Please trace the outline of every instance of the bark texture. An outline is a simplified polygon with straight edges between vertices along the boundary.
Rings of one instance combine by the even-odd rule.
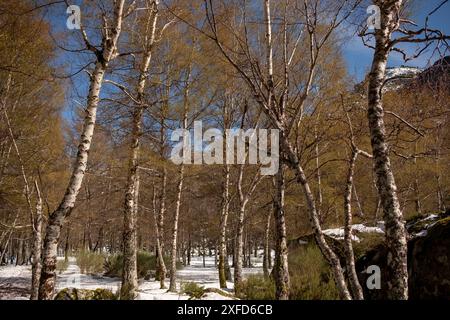
[[[353,149],[349,165],[346,183],[344,198],[344,212],[345,216],[344,235],[344,245],[346,260],[346,265],[349,283],[353,299],[360,300],[364,300],[363,292],[362,288],[359,282],[356,270],[355,265],[354,253],[352,243],[352,211],[351,204],[353,184],[353,178],[356,161],[358,156],[358,151]]]
[[[273,269],[276,287],[276,300],[289,300],[290,284],[288,265],[288,252],[286,234],[286,227],[284,205],[285,184],[284,171],[283,165],[281,165],[276,177],[276,193],[274,211],[274,216],[276,236],[275,245],[275,259]]]
[[[156,26],[158,14],[157,1],[152,1],[147,24],[147,29],[148,35],[144,43],[145,51],[140,68],[140,74],[136,90],[137,94],[135,107],[133,112],[132,135],[129,156],[129,166],[127,186],[125,195],[124,214],[123,245],[123,254],[124,260],[122,276],[121,293],[121,298],[126,299],[134,299],[136,296],[136,291],[138,287],[137,276],[136,230],[139,188],[139,175],[138,168],[139,164],[140,138],[142,134],[142,121],[144,109],[144,91],[146,86],[152,55],[152,50],[155,39]]]
[[[227,224],[229,209],[229,186],[230,170],[228,165],[225,165],[223,169],[224,173],[223,178],[222,205],[222,209],[220,221],[219,249],[219,263],[218,267],[219,271],[219,283],[221,288],[227,288],[226,278],[227,279],[226,273],[227,261],[228,258],[227,253],[227,243],[226,232]]]
[[[179,179],[177,187],[177,195],[176,206],[173,219],[172,241],[171,254],[170,276],[169,291],[176,292],[176,272],[177,250],[178,225],[179,217],[182,201],[182,194],[184,179],[184,163],[181,163],[179,170]],[[186,86],[184,91],[183,114],[183,129],[187,129],[188,125],[188,106],[189,88],[189,84],[191,76],[191,67],[189,66],[188,74],[186,81]],[[185,143],[184,139],[182,143]],[[184,153],[185,148],[183,148]]]
[[[32,263],[32,273],[31,300],[38,300],[39,285],[40,275],[42,266],[41,261],[42,234],[42,210],[43,206],[39,187],[37,181],[35,181],[35,185],[37,196],[36,209],[33,226],[33,240]]]
[[[381,28],[376,31],[375,36],[376,40],[375,51],[369,76],[368,93],[368,112],[367,112],[371,141],[374,166],[374,171],[376,175],[376,183],[383,212],[383,218],[385,223],[386,243],[388,250],[387,260],[388,274],[387,285],[389,289],[391,299],[408,299],[407,249],[406,232],[397,194],[397,188],[391,166],[386,139],[386,131],[384,121],[384,113],[382,101],[382,91],[388,57],[390,49],[390,38],[393,31],[397,26],[398,13],[403,4],[403,0],[380,2]]]
[[[125,0],[117,0],[114,6],[114,20],[110,29],[107,33],[109,34],[108,39],[104,41],[102,51],[94,50],[98,59],[91,77],[85,117],[78,147],[78,151],[71,176],[63,198],[55,211],[49,216],[44,243],[43,258],[43,262],[39,288],[39,300],[53,300],[56,275],[55,271],[56,265],[57,249],[62,227],[67,216],[69,216],[74,206],[87,168],[88,154],[90,149],[96,121],[96,117],[100,91],[106,70],[110,61],[117,55],[117,44],[121,31]]]
[[[271,206],[269,211],[267,215],[266,222],[265,230],[264,245],[263,267],[263,272],[265,277],[268,278],[270,273],[269,271],[270,265],[270,257],[271,253],[270,244],[270,235],[271,217],[273,210],[273,206]]]

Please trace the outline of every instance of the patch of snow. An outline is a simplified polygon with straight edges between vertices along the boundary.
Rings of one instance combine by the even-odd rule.
[[[420,221],[425,221],[437,219],[439,216],[434,214],[432,214],[423,219]]]
[[[31,266],[27,265],[23,266],[7,265],[8,266],[0,266],[0,300],[28,300],[30,295],[31,283]]]
[[[344,228],[335,228],[333,229],[329,229],[323,230],[323,233],[337,240],[342,240],[344,239],[344,235],[345,233]],[[351,236],[352,240],[356,242],[360,242],[360,240],[357,236],[352,234]]]
[[[360,242],[360,239],[357,235],[353,234],[356,230],[357,233],[378,233],[383,234],[384,230],[380,226],[374,227],[365,226],[364,224],[355,224],[351,226],[352,234],[352,240],[356,242]],[[338,240],[343,240],[344,238],[345,230],[344,232],[344,227],[339,227],[341,228],[338,228],[326,229],[322,231],[327,235]]]
[[[421,232],[415,234],[414,236],[417,237],[423,237],[427,236],[428,233],[427,230],[424,230],[420,231]]]
[[[232,298],[224,296],[218,293],[214,292],[209,292],[205,294],[206,295],[202,297],[201,300],[233,300]]]
[[[191,265],[177,271],[177,285],[178,293],[167,292],[167,289],[160,289],[159,281],[139,281],[138,300],[186,300],[190,298],[188,295],[180,293],[182,283],[190,282],[194,282],[203,287],[220,289],[217,269],[214,256],[209,256],[205,257],[205,266],[203,266],[203,257],[199,256],[194,256],[191,260]],[[66,288],[95,289],[99,288],[108,289],[115,293],[119,289],[122,279],[106,277],[97,275],[89,275],[81,274],[79,267],[76,264],[76,259],[70,256],[68,268],[60,274],[57,274],[56,285],[56,289],[59,290]],[[18,266],[11,265],[0,267],[0,299],[12,300],[13,299],[28,299],[31,280],[31,266]],[[248,268],[243,268],[243,277],[253,274],[261,274],[263,270],[259,266],[261,257],[256,258],[252,256],[251,260],[253,265],[258,265],[258,267]],[[201,299],[210,300],[229,300],[230,298],[215,292],[209,292]],[[227,287],[224,291],[229,293],[233,293],[234,284],[231,282],[227,282]],[[233,267],[231,271],[233,274]]]

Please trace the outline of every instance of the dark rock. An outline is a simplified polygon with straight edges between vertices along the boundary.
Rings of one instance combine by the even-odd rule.
[[[409,284],[409,295],[410,299],[450,299],[450,219],[448,212],[435,221],[429,224],[423,236],[417,236],[408,241],[408,262]],[[386,269],[387,250],[383,243],[370,250],[356,262],[356,266],[362,287],[363,287],[365,298],[372,300],[386,299],[387,295],[385,281],[382,280],[387,278]],[[380,267],[381,271],[381,289],[367,289],[366,281],[369,275],[364,272],[369,265],[376,265]],[[419,219],[418,223],[423,222]]]
[[[411,299],[450,299],[450,218],[446,218],[439,221],[427,230],[427,235],[423,237],[417,237],[411,240],[408,244],[408,272],[410,276],[409,287],[410,291],[409,295]]]

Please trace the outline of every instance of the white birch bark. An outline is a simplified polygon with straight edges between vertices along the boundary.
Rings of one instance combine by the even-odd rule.
[[[125,0],[117,0],[114,7],[114,17],[113,26],[108,30],[109,38],[105,41],[101,52],[97,53],[97,61],[91,77],[86,109],[86,113],[78,147],[78,151],[71,176],[63,198],[56,210],[49,216],[44,243],[43,258],[43,263],[40,281],[39,292],[39,300],[48,300],[53,299],[54,293],[56,275],[55,271],[56,265],[57,250],[62,226],[65,220],[70,214],[74,206],[78,194],[87,168],[88,154],[90,149],[96,121],[96,116],[100,91],[105,73],[109,63],[117,54],[117,44],[121,31]]]
[[[169,291],[176,292],[176,272],[177,250],[178,223],[182,199],[182,194],[184,179],[184,163],[181,163],[179,170],[179,179],[177,187],[177,195],[176,206],[173,219],[172,245],[171,250],[171,257],[170,276]],[[191,66],[189,66],[188,73],[186,81],[186,86],[184,91],[183,124],[183,129],[187,129],[188,125],[188,106],[189,90],[191,74]]]
[[[156,241],[157,269],[157,278],[160,282],[160,288],[163,289],[165,288],[165,270],[164,265],[161,268],[160,261],[164,263],[163,256],[163,252],[161,244],[160,229],[158,225],[159,215],[157,212],[156,205],[156,195],[155,188],[153,188],[153,214],[154,218],[155,236]]]
[[[221,288],[227,288],[226,278],[226,267],[228,258],[227,253],[226,240],[227,242],[226,233],[227,224],[229,209],[229,188],[230,170],[229,165],[223,165],[223,180],[222,203],[222,208],[220,222],[219,248],[219,263],[218,267],[219,271],[219,283]]]
[[[226,233],[229,211],[229,206],[230,198],[229,194],[230,176],[230,167],[227,163],[223,165],[222,188],[222,198],[221,211],[219,231],[219,261],[218,266],[219,278],[219,282],[220,288],[227,288],[227,272],[229,272],[228,260],[227,247],[227,237]],[[227,133],[226,129],[229,129],[231,124],[230,116],[230,112],[228,102],[225,102],[223,109],[223,114],[224,132],[223,141],[227,141]],[[233,109],[233,98],[231,98],[232,107]]]
[[[346,265],[350,288],[353,298],[357,300],[364,300],[363,292],[362,288],[359,282],[356,270],[355,265],[354,253],[352,243],[352,217],[351,198],[353,186],[353,180],[354,170],[358,154],[358,150],[352,150],[347,176],[345,191],[344,196],[344,212],[345,216],[344,233],[344,244],[346,260]]]
[[[368,85],[368,120],[370,132],[376,182],[382,208],[385,225],[386,243],[388,251],[387,258],[388,276],[386,280],[388,296],[392,299],[408,299],[408,293],[407,245],[405,228],[397,194],[397,188],[391,166],[386,139],[386,133],[384,121],[384,113],[382,101],[382,88],[385,77],[386,67],[390,49],[390,38],[393,31],[397,26],[397,20],[400,9],[403,4],[402,0],[379,2],[380,10],[381,28],[375,31],[375,50]]]
[[[237,230],[235,252],[235,256],[234,263],[235,261],[234,272],[234,281],[235,287],[239,287],[242,281],[243,252],[244,247],[243,238],[244,224],[245,212],[248,202],[256,187],[261,180],[261,176],[259,170],[257,170],[247,190],[244,193],[243,186],[243,181],[245,165],[240,165],[237,186],[239,198],[239,212]]]
[[[129,166],[127,187],[125,195],[124,214],[123,247],[123,256],[124,262],[122,275],[121,294],[121,298],[126,299],[134,299],[136,296],[136,291],[138,287],[137,274],[136,228],[138,203],[137,202],[139,191],[138,187],[139,181],[139,175],[138,168],[139,164],[140,138],[142,134],[142,121],[144,109],[144,92],[147,82],[152,55],[152,51],[155,40],[156,28],[158,13],[158,1],[152,1],[149,11],[148,23],[149,33],[144,44],[145,49],[140,68],[139,78],[136,90],[137,93],[136,102],[133,113],[132,132],[132,139],[129,154]]]
[[[267,215],[265,229],[264,246],[263,267],[263,271],[265,278],[268,278],[270,273],[269,271],[270,265],[270,256],[271,252],[270,247],[270,234],[271,216],[273,213],[273,205],[272,205],[269,210],[269,211]]]
[[[288,300],[290,291],[290,281],[288,267],[288,254],[287,241],[286,226],[284,206],[285,187],[284,166],[285,165],[281,164],[275,180],[276,193],[274,205],[275,235],[276,235],[275,242],[275,259],[273,269],[276,287],[276,300]]]
[[[37,181],[35,181],[35,186],[37,198],[34,221],[33,226],[33,240],[32,263],[32,273],[31,300],[38,300],[39,285],[40,275],[42,266],[41,261],[42,234],[42,199]]]

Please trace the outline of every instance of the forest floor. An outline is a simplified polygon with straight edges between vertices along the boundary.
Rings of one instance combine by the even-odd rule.
[[[9,265],[0,267],[0,300],[22,300],[29,299],[31,278],[31,265],[18,266]],[[57,275],[57,280],[56,285],[58,290],[65,288],[98,289],[99,288],[109,289],[115,293],[120,285],[120,279],[107,277],[96,275],[82,275],[74,257],[69,258],[69,266],[65,271]],[[185,267],[177,272],[177,288],[179,292],[182,283],[190,282],[194,282],[206,289],[211,288],[219,289],[218,272],[214,262],[214,256],[205,256],[205,266],[203,266],[203,257],[194,256],[191,261],[191,265]],[[139,280],[139,300],[186,300],[190,298],[187,294],[167,292],[167,289],[159,289],[159,281],[149,280],[150,281]],[[252,258],[253,268],[243,268],[244,277],[253,274],[262,273],[261,262],[261,257]],[[205,300],[224,300],[233,299],[215,292],[208,292],[201,298]],[[228,281],[225,293],[232,293],[233,287],[233,283]],[[169,283],[167,278],[166,287]]]

